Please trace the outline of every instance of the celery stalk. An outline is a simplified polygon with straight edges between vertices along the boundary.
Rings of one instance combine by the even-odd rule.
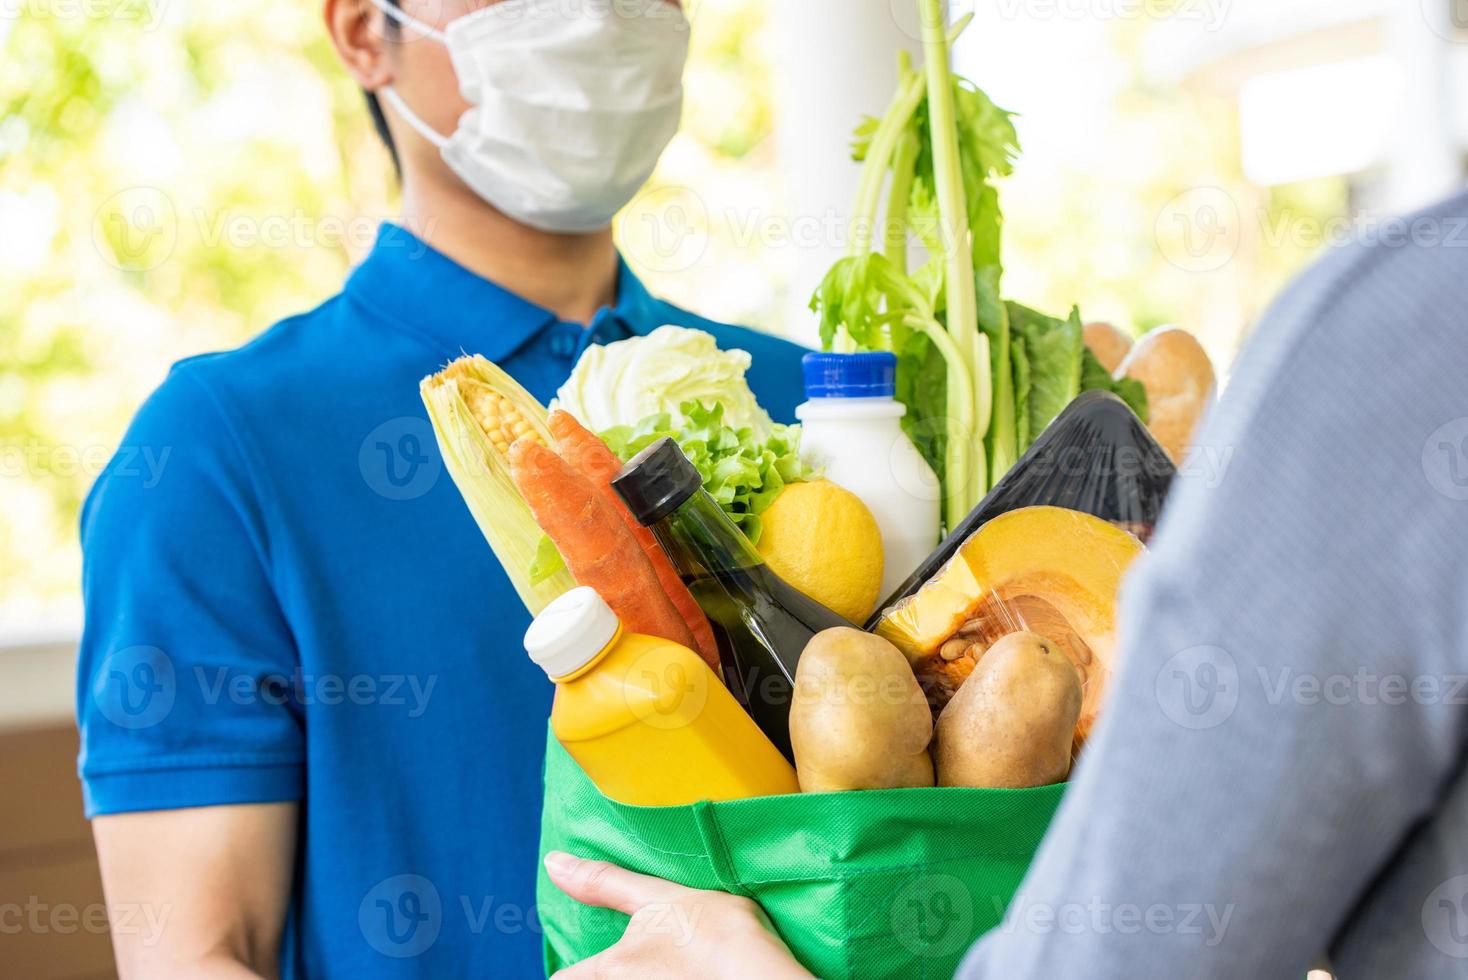
[[[877,213],[883,182],[890,164],[899,177],[901,172],[892,161],[911,120],[926,95],[924,76],[913,71],[910,57],[906,51],[899,51],[899,79],[897,91],[880,121],[866,153],[859,179],[857,197],[847,255],[858,256],[869,253],[874,242]],[[963,16],[946,34],[945,43],[951,45],[974,18],[970,13]],[[889,234],[893,225],[900,223],[889,213],[887,223]]]
[[[892,102],[880,122],[868,149],[861,173],[848,250],[848,255],[859,256],[868,253],[872,247],[883,182],[895,148],[923,97],[922,77],[912,73],[902,79]]]
[[[909,129],[905,129],[894,151],[892,166],[892,178],[889,186],[883,252],[899,271],[906,274],[908,270],[907,243],[908,234],[907,219],[909,200],[915,176],[915,166],[921,150],[920,142],[916,134]]]
[[[969,14],[945,31],[940,0],[918,0],[923,19],[926,71],[915,71],[905,53],[899,54],[899,87],[881,118],[865,122],[857,134],[865,142],[858,154],[863,163],[846,256],[832,267],[812,297],[811,308],[821,313],[821,338],[831,350],[892,349],[904,356],[903,332],[916,331],[926,336],[944,362],[944,389],[908,396],[923,404],[918,423],[943,421],[942,458],[930,460],[943,471],[945,521],[954,528],[982,498],[989,476],[986,445],[994,394],[989,338],[979,327],[979,307],[960,138],[956,81],[949,65],[949,48],[973,17]],[[907,234],[917,229],[935,259],[909,277]],[[936,227],[925,217],[922,229],[914,228],[915,182],[922,180],[925,215],[936,203]],[[931,148],[924,147],[915,117],[924,102]],[[884,230],[878,239],[876,224],[889,172]],[[946,296],[945,326],[935,315],[935,299]],[[882,253],[872,251],[880,240]]]
[[[991,392],[993,409],[991,415],[987,438],[993,483],[997,482],[1017,461],[1017,433],[1015,416],[1014,381],[1010,364],[1011,348],[1007,309],[1000,301],[995,335],[998,345],[994,348]],[[985,334],[986,343],[990,338]]]
[[[950,408],[947,426],[948,435],[945,456],[945,464],[950,473],[968,474],[973,468],[972,454],[975,449],[982,454],[982,443],[955,438],[955,434],[973,430],[972,407],[975,403],[974,380],[966,365],[961,348],[935,319],[908,314],[904,319],[905,325],[926,335],[944,357],[946,369],[947,398]],[[956,528],[972,509],[965,480],[946,478],[943,482],[945,525],[950,529]]]
[[[956,519],[950,512],[950,527],[980,501],[987,487],[988,470],[982,440],[989,424],[990,390],[990,368],[986,340],[978,328],[976,291],[968,225],[968,210],[959,152],[953,76],[941,0],[918,0],[922,25],[934,174],[940,218],[940,237],[944,252],[947,330],[956,343],[973,384],[972,421],[977,430],[962,432],[950,392],[946,476],[966,505]],[[975,459],[966,466],[955,466],[955,447],[972,446]]]

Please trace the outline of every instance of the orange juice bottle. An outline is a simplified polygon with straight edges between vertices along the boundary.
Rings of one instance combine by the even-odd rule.
[[[799,792],[794,770],[697,654],[678,643],[624,631],[615,614],[593,589],[579,586],[550,603],[533,622],[525,636],[526,651],[558,686],[550,721],[555,736],[605,796],[626,804],[661,806]]]

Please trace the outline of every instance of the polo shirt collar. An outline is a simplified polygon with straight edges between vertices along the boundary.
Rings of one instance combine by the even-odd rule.
[[[367,308],[440,348],[447,358],[464,352],[479,353],[492,360],[502,360],[547,331],[579,352],[592,343],[606,343],[649,332],[661,324],[659,304],[619,255],[617,304],[600,310],[587,327],[560,322],[554,313],[465,268],[400,225],[383,222],[373,249],[348,279],[344,292]]]
[[[625,325],[632,335],[646,335],[667,321],[663,303],[651,294],[619,253],[619,263],[617,297],[616,305],[609,311],[612,317]]]

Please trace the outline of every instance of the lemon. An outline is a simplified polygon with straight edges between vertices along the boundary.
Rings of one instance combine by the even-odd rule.
[[[791,585],[859,626],[878,603],[883,570],[883,552],[879,528],[870,511],[856,495],[827,480],[789,484],[761,516],[762,529],[757,549],[772,570]]]

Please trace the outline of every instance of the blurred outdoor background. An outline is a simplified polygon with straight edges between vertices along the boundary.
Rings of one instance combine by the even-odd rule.
[[[371,133],[360,95],[338,68],[310,0],[0,0],[0,641],[75,631],[80,558],[74,531],[79,503],[138,405],[177,358],[241,343],[274,321],[329,297],[395,205],[390,165]],[[1321,250],[1454,189],[1462,180],[1468,125],[1468,2],[1437,0],[955,0],[954,13],[976,13],[956,52],[959,69],[1019,116],[1024,155],[1003,190],[1008,295],[1053,313],[1069,309],[1138,331],[1171,321],[1197,332],[1224,369],[1253,321],[1284,282]],[[697,0],[684,127],[654,182],[617,225],[628,257],[656,290],[707,315],[812,340],[805,299],[845,241],[842,218],[856,182],[846,140],[862,113],[879,113],[891,89],[897,48],[917,49],[917,18],[911,0]]]
[[[77,509],[138,406],[178,358],[240,344],[275,321],[332,296],[395,206],[391,166],[322,31],[317,0],[0,0],[0,785],[25,790],[0,795],[0,897],[53,913],[49,929],[0,932],[0,975],[70,978],[113,975],[100,884],[74,777],[73,671],[80,620]],[[1468,244],[1468,229],[1405,228],[1396,217],[1462,186],[1468,142],[1468,0],[952,0],[952,15],[975,14],[955,53],[959,70],[1015,112],[1025,152],[1002,189],[1007,296],[1062,317],[1071,306],[1136,332],[1175,322],[1201,337],[1225,377],[1240,343],[1279,287],[1321,251],[1352,238],[1434,234]],[[847,144],[862,115],[882,112],[894,86],[898,49],[919,50],[915,0],[689,0],[694,29],[684,125],[653,182],[616,223],[623,252],[654,289],[699,313],[813,341],[807,297],[843,247],[858,173]],[[132,465],[152,470],[165,461],[138,457]]]

